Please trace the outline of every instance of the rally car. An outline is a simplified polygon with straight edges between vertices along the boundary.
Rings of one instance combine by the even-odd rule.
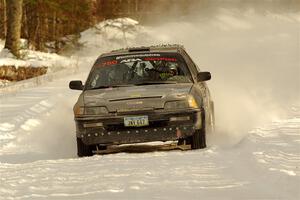
[[[78,156],[90,156],[98,150],[105,150],[108,146],[115,145],[150,142],[155,141],[178,141],[178,145],[189,144],[192,149],[206,148],[206,133],[212,130],[214,125],[214,108],[209,90],[205,82],[211,79],[211,74],[200,70],[187,53],[183,46],[177,45],[168,45],[122,49],[100,55],[93,65],[84,86],[82,81],[76,80],[69,83],[70,89],[83,90],[73,108],[76,126],[76,132]]]

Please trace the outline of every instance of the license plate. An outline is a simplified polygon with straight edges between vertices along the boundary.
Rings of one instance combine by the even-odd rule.
[[[124,117],[124,123],[125,127],[136,127],[147,126],[149,125],[148,116],[136,116],[132,117]]]

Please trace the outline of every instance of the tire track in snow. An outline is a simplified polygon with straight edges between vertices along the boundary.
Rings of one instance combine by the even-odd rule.
[[[129,199],[133,198],[154,199],[151,197],[163,199],[174,193],[178,194],[178,198],[193,197],[193,191],[202,191],[206,193],[210,193],[215,190],[218,193],[225,193],[229,189],[242,188],[249,183],[233,177],[224,171],[229,167],[217,165],[214,161],[215,157],[215,150],[210,148],[205,150],[182,152],[161,152],[138,154],[127,154],[123,153],[119,154],[102,156],[96,156],[89,158],[57,160],[39,161],[31,163],[19,164],[4,164],[0,166],[1,180],[4,184],[0,192],[2,196],[10,197],[16,199],[32,199],[39,198],[54,199],[67,198],[90,199],[124,197],[124,195]]]
[[[1,104],[0,107],[1,111],[0,118],[0,162],[15,162],[19,163],[26,162],[31,162],[38,159],[57,158],[65,158],[67,154],[70,157],[74,157],[75,153],[71,156],[70,151],[76,151],[68,149],[70,144],[69,143],[74,141],[69,139],[65,146],[66,150],[65,149],[66,155],[63,151],[63,141],[65,141],[64,137],[67,137],[73,133],[74,126],[68,126],[67,122],[72,121],[72,117],[68,115],[72,115],[72,105],[76,94],[68,89],[68,82],[73,77],[69,76],[68,78],[57,80],[54,82],[41,86],[24,90],[14,94],[9,94],[0,97]],[[57,120],[58,117],[68,116],[67,121]],[[59,129],[67,132],[59,133]]]
[[[258,151],[253,152],[253,155],[259,164],[260,163],[271,171],[278,171],[287,175],[300,177],[300,144],[299,146],[300,138],[300,118],[295,117],[295,118],[275,122],[268,126],[254,130],[252,135],[250,139],[254,142],[260,147]]]

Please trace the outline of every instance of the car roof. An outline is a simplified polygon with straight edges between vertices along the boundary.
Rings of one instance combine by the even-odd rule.
[[[103,57],[114,56],[123,55],[127,55],[141,53],[157,53],[162,52],[166,53],[168,52],[179,53],[185,50],[184,46],[183,45],[173,44],[172,45],[168,44],[166,45],[147,46],[137,47],[133,47],[115,50],[112,51],[108,53],[101,54],[99,57],[99,58]]]

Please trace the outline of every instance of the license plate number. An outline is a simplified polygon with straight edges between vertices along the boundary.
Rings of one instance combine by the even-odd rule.
[[[124,117],[124,123],[125,127],[136,127],[147,126],[149,125],[148,116],[136,116],[132,117]]]

